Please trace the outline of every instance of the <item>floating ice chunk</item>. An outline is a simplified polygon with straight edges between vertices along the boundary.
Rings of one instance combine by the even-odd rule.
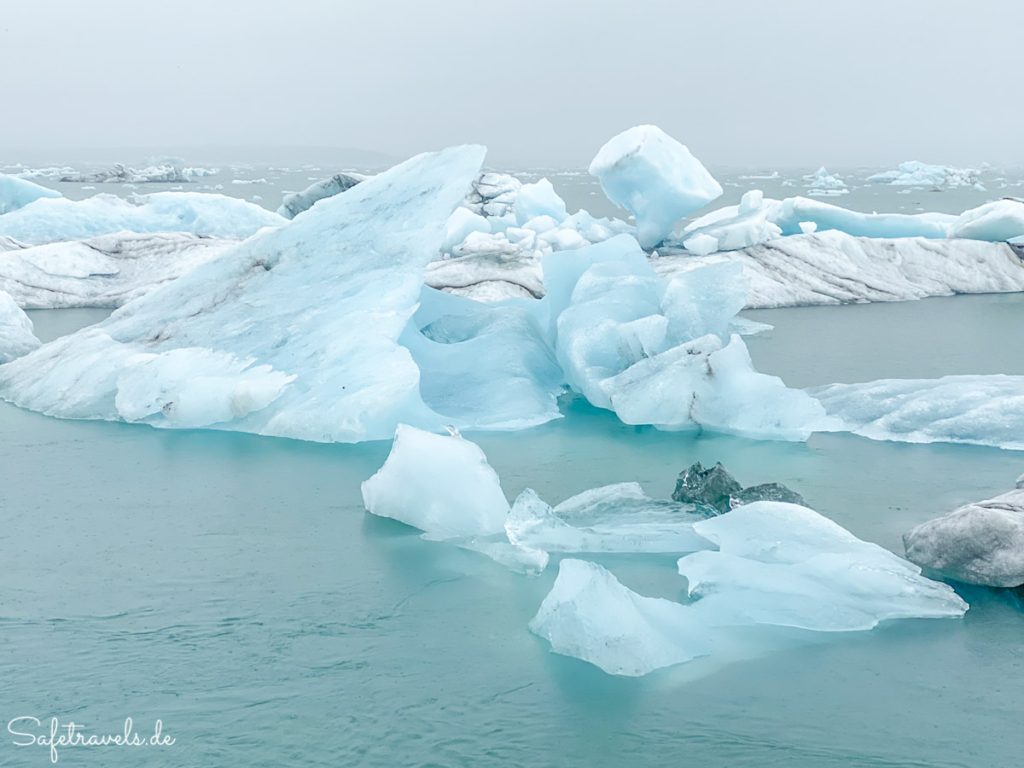
[[[978,182],[973,185],[973,190],[981,192],[987,192],[987,189],[982,183]]]
[[[719,250],[719,246],[717,238],[708,234],[699,234],[686,239],[683,243],[684,248],[692,253],[701,256],[706,256]]]
[[[515,545],[510,543],[503,537],[496,536],[484,537],[475,536],[463,539],[454,539],[450,542],[461,548],[481,553],[514,572],[530,576],[538,576],[545,570],[549,561],[549,554],[545,551]]]
[[[468,209],[460,206],[452,214],[447,223],[447,232],[441,247],[442,253],[451,253],[455,247],[463,243],[470,234],[475,233],[491,234],[491,226],[486,218],[474,213]]]
[[[799,494],[778,483],[769,483],[743,488],[720,462],[710,469],[705,469],[700,462],[696,462],[679,475],[672,497],[675,501],[694,504],[699,511],[703,509],[713,514],[722,513],[743,505],[759,501],[778,501],[806,506],[805,502]]]
[[[515,199],[515,214],[517,222],[520,226],[524,226],[527,222],[539,216],[549,216],[558,224],[567,218],[566,204],[556,193],[550,181],[545,177],[536,182],[522,185]]]
[[[302,191],[289,194],[284,197],[283,202],[277,212],[281,216],[287,219],[291,219],[310,208],[318,201],[338,194],[347,190],[366,179],[365,175],[353,173],[338,173],[331,177],[314,183]]]
[[[607,197],[616,204],[631,211],[637,222],[637,239],[643,248],[653,248],[671,234],[675,223],[685,216],[718,198],[724,190],[688,149],[655,126],[645,125],[630,129],[616,136],[603,146],[590,165],[589,172],[598,178]]]
[[[815,173],[808,176],[804,176],[804,180],[808,182],[807,187],[811,189],[819,190],[838,191],[848,191],[847,186],[843,180],[837,176],[829,174],[825,167],[820,167]]]
[[[743,194],[737,209],[737,213],[741,215],[761,209],[764,204],[764,198],[762,190],[750,190]]]
[[[531,489],[524,490],[516,500],[504,526],[511,544],[538,550],[572,553],[593,552],[620,553],[681,553],[707,548],[708,542],[693,532],[693,523],[707,516],[702,513],[693,512],[693,506],[648,498],[637,483],[621,483],[590,490],[569,499],[552,509]]]
[[[62,198],[37,200],[0,218],[0,233],[34,245],[71,240],[79,240],[122,231],[139,233],[184,232],[213,237],[245,238],[264,227],[278,227],[285,223],[285,219],[253,203],[217,194],[190,192],[164,192],[139,197],[139,205],[112,195],[102,194],[77,202]]]
[[[988,375],[961,375],[929,380],[891,379],[855,384],[835,384],[806,390],[821,403],[829,414],[839,419],[845,429],[871,439],[918,443],[947,442],[992,446],[1024,451],[1024,376]]]
[[[917,526],[903,537],[908,560],[939,573],[944,577],[967,583],[997,587],[1016,587],[1024,585],[1024,490],[1018,489],[985,501],[967,504],[946,515]]]
[[[85,183],[183,183],[190,182],[191,178],[180,168],[170,162],[156,164],[142,169],[134,169],[119,163],[107,170],[85,174],[74,173],[65,175],[60,178],[60,182]]]
[[[701,551],[679,559],[679,573],[688,579],[690,596],[700,598],[693,608],[710,627],[765,624],[833,632],[871,629],[881,621],[898,618],[960,618],[968,607],[949,586],[921,577],[920,569],[875,544],[864,542],[813,510],[797,505],[763,501],[745,505],[726,514],[695,523],[695,530],[718,546],[720,551]]]
[[[609,571],[593,563],[572,559],[562,559],[554,586],[529,625],[530,631],[549,641],[553,652],[587,661],[609,674],[640,676],[660,668],[686,662],[709,653],[712,649],[705,629],[682,605],[666,600],[641,596],[623,586]]]
[[[40,342],[34,334],[32,322],[10,295],[0,289],[0,364],[4,364],[27,354],[40,346]]]
[[[959,169],[946,166],[932,165],[917,161],[909,161],[900,164],[897,170],[882,172],[868,177],[868,182],[907,186],[924,186],[947,187],[972,186],[977,182],[979,171],[972,169]]]
[[[8,214],[42,198],[60,198],[62,194],[58,192],[17,177],[0,174],[0,215]]]
[[[798,224],[802,234],[810,234],[814,233],[817,229],[817,223],[812,221],[810,222],[805,221]]]
[[[475,213],[491,218],[501,218],[512,215],[514,220],[513,210],[517,196],[523,185],[520,181],[511,175],[489,172],[480,174],[474,181],[471,190],[465,198],[463,205]]]
[[[502,532],[509,509],[497,475],[478,446],[458,435],[438,435],[401,424],[397,428],[390,454],[382,468],[361,486],[366,510],[376,515],[391,518],[423,530],[427,538],[436,540],[489,535]]]
[[[746,307],[754,308],[883,301],[900,301],[925,297],[975,293],[1024,291],[1024,264],[1009,245],[970,240],[909,238],[891,239],[855,238],[838,231],[825,231],[811,234],[782,237],[754,247],[707,257],[720,263],[726,258],[741,262],[747,287]],[[663,256],[652,261],[654,269],[667,278],[706,263],[692,256]]]
[[[237,240],[203,237],[185,233],[132,234],[120,233],[74,242],[54,243],[40,246],[12,248],[0,257],[0,290],[8,291],[21,307],[31,308],[117,307],[216,258],[236,244]]]
[[[994,201],[964,212],[955,221],[949,229],[949,238],[965,238],[988,241],[1005,241],[1024,236],[1024,201],[1008,199]]]

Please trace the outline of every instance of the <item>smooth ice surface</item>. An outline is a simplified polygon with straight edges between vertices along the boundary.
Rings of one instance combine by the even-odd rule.
[[[695,512],[692,505],[649,498],[637,483],[619,483],[589,490],[568,499],[552,508],[531,489],[526,489],[517,498],[504,526],[509,540],[513,545],[552,552],[574,553],[593,552],[620,553],[677,553],[690,552],[707,547],[708,542],[693,532],[693,523],[705,518],[706,514]]]
[[[6,235],[27,244],[37,245],[61,241],[78,240],[119,232],[151,233],[164,232],[184,232],[213,237],[246,238],[264,227],[278,227],[286,223],[285,219],[253,203],[222,195],[196,192],[161,192],[136,198],[136,203],[105,193],[78,202],[63,198],[40,199],[0,218],[0,236]]]
[[[732,260],[741,263],[748,290],[745,304],[747,308],[767,308],[810,305],[906,300],[958,294],[1024,291],[1024,263],[1009,245],[976,240],[909,238],[890,239],[853,237],[841,231],[826,231],[783,237],[745,249],[710,256],[703,261],[686,256],[666,256],[652,260],[655,271],[667,277],[703,264]]]
[[[40,342],[33,332],[33,325],[31,321],[10,295],[0,289],[0,364],[7,363],[32,351],[40,346]]]
[[[312,207],[318,201],[341,193],[363,181],[366,177],[362,174],[350,173],[338,173],[331,177],[314,183],[301,192],[296,192],[286,195],[277,213],[281,216],[289,220]]]
[[[594,563],[573,559],[565,559],[560,562],[558,578],[529,625],[530,631],[549,641],[553,652],[582,659],[613,675],[640,676],[660,668],[682,663],[710,653],[711,647],[703,627],[681,605],[665,599],[644,597],[623,586],[610,571]]]
[[[890,618],[959,618],[969,606],[948,586],[920,576],[920,569],[875,544],[862,541],[831,520],[806,507],[778,502],[763,501],[745,505],[725,514],[695,524],[695,530],[720,549],[698,552],[679,559],[679,573],[687,578],[689,596],[699,598],[694,608],[710,626],[765,624],[829,632],[867,630]]]
[[[56,191],[17,177],[0,174],[0,215],[4,215],[19,209],[30,203],[42,198],[58,198],[62,195]]]
[[[519,190],[515,199],[515,214],[517,223],[522,226],[532,219],[539,216],[549,216],[557,223],[561,223],[567,217],[566,204],[556,193],[550,181],[545,177],[534,183],[524,184]]]
[[[919,525],[903,536],[908,559],[945,577],[966,583],[997,587],[1016,587],[1024,585],[1024,493],[1018,482],[1018,489],[984,501],[966,504],[946,515]]]
[[[213,238],[186,233],[169,232],[152,234],[121,233],[101,236],[82,241],[61,242],[38,246],[0,250],[0,290],[6,291],[24,308],[57,308],[118,307],[218,257],[238,242],[232,239]]]
[[[409,323],[421,302],[424,266],[437,254],[449,215],[463,197],[483,158],[483,148],[465,147],[417,157],[316,206],[286,227],[261,233],[208,264],[119,310],[107,321],[46,345],[32,359],[3,369],[0,394],[22,406],[63,417],[141,420],[154,426],[175,427],[181,393],[203,391],[194,384],[212,376],[218,385],[209,391],[211,413],[236,412],[236,418],[210,423],[217,428],[321,441],[353,441],[390,438],[399,422],[437,430],[445,423],[482,428],[520,428],[558,417],[555,398],[561,389],[560,373],[535,321],[524,311],[495,313],[484,306],[439,293],[424,294],[429,316],[421,319],[425,334]],[[157,358],[189,349],[194,369],[168,379],[147,375],[148,388],[132,385],[130,399],[123,384],[142,361],[150,372],[164,370]],[[249,398],[249,367],[276,382],[283,375],[290,381],[271,402]]]
[[[366,510],[376,515],[395,519],[424,531],[427,537],[438,540],[469,536],[487,536],[503,531],[509,505],[502,491],[498,476],[488,463],[483,451],[475,444],[457,435],[438,435],[400,424],[396,431],[390,454],[381,469],[361,485]]]
[[[948,442],[990,446],[1024,451],[1024,376],[995,375],[956,375],[933,379],[890,379],[854,384],[833,384],[808,390],[845,429],[872,439],[919,443]]]
[[[654,247],[670,235],[676,222],[722,195],[722,188],[701,163],[684,146],[655,126],[645,125],[632,128],[614,137],[601,148],[589,167],[589,172],[598,178],[607,198],[633,213],[637,226],[637,238],[643,248]]]
[[[451,253],[454,247],[463,243],[472,232],[479,232],[487,234],[491,234],[491,226],[486,218],[473,212],[467,208],[460,206],[450,216],[446,226],[446,234],[440,250],[445,253]]]
[[[1009,241],[1024,236],[1024,200],[1003,199],[991,202],[965,212],[958,217],[950,228],[948,236],[952,238],[966,238],[990,241]]]

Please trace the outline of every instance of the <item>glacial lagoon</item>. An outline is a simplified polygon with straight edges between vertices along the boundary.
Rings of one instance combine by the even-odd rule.
[[[1024,614],[1014,593],[956,586],[972,607],[963,620],[903,620],[854,634],[783,631],[706,664],[699,661],[633,679],[610,676],[582,661],[553,654],[526,626],[554,582],[558,556],[539,579],[514,574],[476,553],[421,540],[416,530],[365,513],[358,485],[381,466],[390,444],[326,445],[240,434],[53,419],[0,403],[0,503],[5,513],[0,697],[11,716],[58,713],[101,731],[117,731],[129,712],[145,731],[159,717],[175,742],[170,763],[184,765],[623,765],[652,764],[707,766],[1008,766],[1017,764]],[[671,494],[677,473],[695,461],[724,463],[744,484],[780,481],[855,535],[901,554],[903,532],[960,504],[1004,492],[1024,469],[1019,452],[959,445],[876,442],[846,434],[814,434],[805,445],[632,427],[578,399],[564,398],[562,419],[523,432],[467,435],[484,449],[510,500],[528,486],[553,502],[607,482],[636,481],[654,498]],[[1022,338],[1021,295],[992,295],[875,305],[768,310],[743,313],[776,329],[747,341],[756,367],[795,386],[956,373],[1024,373],[1010,339]],[[686,587],[671,556],[592,556],[638,593],[683,601]],[[105,310],[31,312],[41,338],[52,338],[104,317]],[[5,750],[3,765],[39,765],[48,758],[39,747]],[[139,765],[133,751],[104,750],[104,766]],[[70,751],[60,762],[89,764]]]

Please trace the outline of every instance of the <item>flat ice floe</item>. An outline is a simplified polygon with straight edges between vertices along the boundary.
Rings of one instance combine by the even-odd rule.
[[[0,289],[0,364],[4,364],[27,354],[40,346],[40,342],[34,334],[32,322],[9,294]]]
[[[855,237],[835,229],[777,238],[748,248],[702,257],[670,255],[652,259],[651,264],[659,274],[669,277],[706,264],[732,260],[740,263],[748,286],[745,308],[759,308],[906,300],[960,294],[1024,291],[1024,261],[1005,242],[987,242],[970,239],[931,239],[919,237],[894,239]]]
[[[811,509],[777,502],[757,502],[694,524],[695,531],[719,547],[718,551],[703,550],[679,559],[678,569],[689,582],[690,605],[641,596],[622,585],[609,571],[593,563],[563,559],[554,586],[530,624],[530,630],[551,642],[551,651],[588,661],[610,674],[636,676],[713,653],[730,645],[744,627],[787,627],[818,632],[866,631],[886,620],[912,618],[960,618],[969,606],[948,586],[920,576],[920,569],[872,543],[864,542]],[[744,643],[757,645],[757,636],[745,631]]]
[[[237,244],[237,240],[207,237],[181,232],[150,234],[121,233],[101,236],[82,241],[61,242],[31,247],[12,241],[5,247],[0,241],[0,290],[7,291],[22,308],[63,308],[86,307],[116,308],[214,259]]]
[[[42,198],[0,217],[0,236],[7,236],[27,244],[38,245],[62,241],[79,240],[119,232],[151,233],[166,232],[188,232],[197,235],[232,238],[248,237],[264,227],[278,227],[286,223],[285,219],[255,204],[222,195],[193,192],[163,192],[136,197],[137,203],[107,194],[101,194],[77,202],[62,198]]]
[[[960,375],[931,379],[890,379],[854,384],[834,384],[806,390],[824,406],[829,415],[839,420],[843,429],[871,439],[916,443],[951,442],[1024,450],[1024,376],[994,375]]]

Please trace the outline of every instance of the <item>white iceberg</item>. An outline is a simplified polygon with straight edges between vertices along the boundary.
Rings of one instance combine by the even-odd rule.
[[[15,243],[7,250],[0,244],[0,291],[7,291],[22,308],[118,307],[218,257],[236,244],[238,240],[206,237],[185,233],[173,232],[152,234],[122,233],[102,236],[82,241],[62,242],[30,247]]]
[[[427,538],[437,540],[474,536],[489,536],[503,531],[509,508],[497,475],[478,446],[458,435],[439,435],[404,425],[398,425],[391,451],[382,468],[361,486],[365,508],[373,514],[394,519],[422,530]]]
[[[903,537],[908,559],[945,577],[966,583],[1005,588],[1024,586],[1024,490],[1018,489],[988,500],[967,504],[946,515],[917,526]]]
[[[687,148],[655,126],[646,125],[632,128],[614,137],[601,148],[589,167],[589,172],[600,180],[601,186],[609,200],[631,212],[636,220],[638,240],[643,248],[653,248],[670,235],[676,222],[719,197],[723,192],[721,186]]]
[[[979,171],[974,169],[960,169],[952,167],[928,164],[918,161],[909,161],[900,164],[896,170],[883,172],[872,175],[867,178],[868,182],[903,186],[948,187],[972,186],[978,181]]]
[[[85,183],[93,184],[98,183],[188,183],[192,181],[191,174],[187,174],[177,164],[169,162],[155,164],[142,169],[131,168],[119,163],[107,170],[90,173],[77,173],[65,174],[60,178],[60,182]]]
[[[32,322],[10,295],[0,289],[0,365],[10,362],[27,354],[40,346],[40,342],[34,334]]]
[[[47,198],[61,198],[60,193],[21,178],[0,174],[0,215],[8,214],[21,208],[37,200]]]
[[[986,241],[1008,241],[1024,236],[1024,201],[1009,198],[991,202],[964,212],[953,223],[947,235],[951,238],[967,238]]]
[[[839,177],[828,173],[823,165],[813,174],[804,177],[807,188],[814,190],[819,193],[843,194],[849,191],[845,182]]]
[[[212,237],[245,238],[265,227],[278,227],[286,223],[285,219],[253,203],[217,194],[190,192],[163,192],[137,197],[138,204],[106,193],[75,202],[64,198],[40,199],[0,218],[0,236],[6,235],[27,244],[38,245],[61,241],[78,240],[119,232],[151,233],[164,232],[183,232]]]
[[[807,390],[847,430],[871,439],[918,443],[947,442],[990,446],[1024,451],[1024,376],[990,375],[959,375],[927,380],[891,379],[852,384],[833,384]]]

